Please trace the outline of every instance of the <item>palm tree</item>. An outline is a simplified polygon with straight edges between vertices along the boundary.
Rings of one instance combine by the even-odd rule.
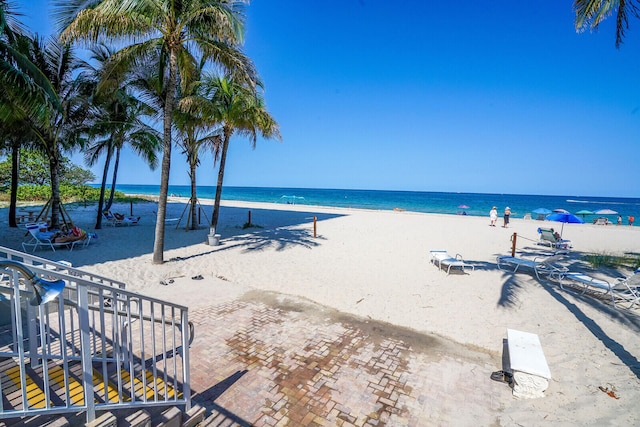
[[[190,212],[187,221],[187,227],[193,230],[197,229],[195,220],[197,213],[197,193],[196,170],[200,163],[200,152],[206,150],[214,153],[220,148],[221,140],[219,128],[210,117],[205,117],[202,113],[203,106],[207,101],[202,95],[200,78],[205,64],[202,61],[195,76],[198,80],[183,85],[185,89],[180,95],[180,99],[175,115],[175,127],[180,139],[178,143],[181,147],[189,166],[188,173],[191,185]]]
[[[235,80],[232,76],[219,77],[214,75],[208,75],[203,84],[210,101],[208,114],[222,126],[222,144],[216,158],[220,157],[219,169],[214,207],[211,224],[213,228],[217,227],[227,152],[231,137],[235,133],[249,138],[254,149],[256,144],[258,133],[265,138],[281,139],[278,125],[266,109],[263,98],[255,89]]]
[[[42,109],[40,115],[30,115],[24,118],[28,131],[32,133],[35,147],[46,155],[49,161],[51,193],[51,228],[58,228],[60,209],[59,174],[62,161],[62,151],[69,151],[82,144],[82,136],[76,130],[91,111],[87,97],[81,92],[82,78],[73,75],[82,63],[75,56],[70,45],[63,45],[52,39],[45,41],[34,35],[32,41],[32,61],[49,81],[60,101],[61,108],[50,108]]]
[[[576,18],[575,22],[576,30],[580,31],[584,30],[588,27],[591,29],[597,29],[604,20],[615,13],[616,17],[616,40],[615,45],[618,49],[623,41],[625,31],[629,26],[628,20],[630,15],[640,18],[640,0],[574,0],[574,9],[576,12]]]
[[[101,155],[105,153],[105,159],[95,228],[100,230],[104,210],[109,210],[112,204],[116,186],[120,155],[123,146],[128,142],[132,149],[146,161],[153,170],[157,165],[157,158],[156,153],[161,145],[162,135],[144,120],[155,115],[155,107],[146,104],[130,93],[126,76],[111,72],[108,61],[112,54],[111,50],[103,44],[92,48],[92,59],[100,65],[97,69],[92,67],[88,70],[94,85],[94,94],[93,99],[99,109],[93,122],[88,125],[87,132],[93,140],[92,145],[84,152],[86,162],[91,166],[95,164]],[[106,182],[111,161],[115,154],[111,188],[108,202],[104,205]]]
[[[27,115],[37,116],[50,106],[60,107],[56,92],[47,78],[33,63],[31,59],[32,45],[32,37],[17,18],[19,16],[13,2],[6,0],[0,0],[0,83],[3,89],[3,96],[0,100],[0,119],[5,120],[15,116],[23,117]]]
[[[32,40],[17,17],[18,15],[12,2],[0,0],[0,85],[3,89],[3,95],[0,99],[0,131],[5,137],[3,143],[5,152],[12,152],[12,165],[9,216],[9,227],[17,227],[16,215],[17,199],[17,189],[19,182],[18,172],[20,161],[20,147],[34,140],[26,125],[25,118],[31,116],[35,121],[47,119],[43,112],[60,106],[56,93],[47,78],[31,61],[33,49]]]
[[[160,51],[162,60],[159,75],[168,74],[165,90],[163,126],[163,151],[160,190],[155,234],[153,264],[163,264],[165,220],[166,212],[172,143],[172,122],[179,76],[191,73],[195,63],[195,55],[215,62],[236,73],[245,80],[252,81],[255,71],[252,63],[237,47],[242,40],[243,26],[242,8],[246,1],[221,0],[167,0],[145,1],[97,0],[71,0],[63,3],[56,13],[59,22],[64,29],[61,36],[64,41],[82,40],[96,42],[105,37],[120,38],[125,42],[133,38],[135,42],[119,51],[116,56],[125,68],[140,63],[140,59],[151,52]]]

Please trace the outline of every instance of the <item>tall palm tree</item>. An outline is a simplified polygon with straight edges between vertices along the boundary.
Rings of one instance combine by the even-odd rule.
[[[155,108],[143,102],[130,93],[127,76],[110,71],[109,62],[112,52],[107,46],[99,45],[92,48],[92,59],[98,64],[97,68],[90,67],[88,71],[91,76],[94,91],[92,100],[97,104],[98,110],[94,119],[87,127],[87,132],[93,140],[91,146],[84,152],[86,162],[91,166],[95,164],[101,155],[105,153],[105,158],[95,228],[100,229],[104,210],[110,209],[113,200],[116,184],[121,150],[126,143],[154,169],[157,165],[157,158],[156,153],[161,145],[162,135],[144,120],[155,116]],[[114,164],[111,188],[108,203],[104,204],[107,175],[113,158]]]
[[[77,59],[71,46],[62,44],[53,39],[44,40],[34,35],[32,42],[32,61],[46,77],[57,94],[60,101],[61,108],[48,108],[42,111],[39,116],[30,115],[23,119],[34,136],[35,147],[46,155],[49,161],[51,193],[51,228],[57,228],[59,223],[60,207],[59,176],[63,151],[70,151],[83,143],[82,135],[76,131],[92,110],[88,104],[88,97],[81,92],[81,77],[74,75],[82,61]]]
[[[203,115],[203,106],[207,101],[202,95],[202,85],[200,80],[204,65],[202,61],[195,76],[198,80],[182,85],[185,89],[180,93],[178,107],[175,113],[175,127],[178,133],[178,143],[186,157],[189,168],[188,173],[191,185],[190,212],[187,222],[187,227],[193,230],[197,228],[195,220],[197,213],[197,185],[196,170],[200,163],[200,153],[204,150],[210,151],[214,153],[218,150],[221,143],[220,129],[212,118]]]
[[[220,124],[222,129],[222,143],[219,151],[215,157],[220,159],[214,209],[211,223],[211,227],[217,227],[222,189],[228,148],[232,135],[236,134],[250,138],[251,146],[255,148],[258,134],[265,138],[281,139],[278,125],[271,115],[267,112],[262,96],[255,89],[239,82],[229,75],[222,77],[210,75],[205,78],[203,85],[210,100],[207,114]]]
[[[196,62],[193,57],[198,56],[215,62],[237,73],[249,82],[255,75],[253,64],[237,47],[242,42],[243,24],[242,8],[247,1],[219,0],[166,0],[144,1],[99,0],[69,0],[62,3],[56,13],[60,26],[65,27],[61,36],[64,41],[82,40],[96,42],[105,37],[120,38],[125,43],[134,38],[134,43],[125,47],[116,55],[124,66],[132,66],[149,52],[161,50],[162,56],[160,75],[168,74],[165,95],[163,125],[163,151],[160,190],[155,234],[153,264],[163,264],[165,223],[172,143],[172,121],[179,76],[191,73]]]
[[[18,18],[18,14],[12,1],[0,0],[0,85],[4,94],[0,99],[0,133],[5,136],[5,140],[0,142],[0,148],[12,153],[12,172],[9,213],[9,227],[17,227],[16,215],[17,201],[17,189],[19,182],[18,173],[20,161],[20,147],[32,141],[33,137],[29,132],[24,118],[31,117],[35,120],[46,120],[45,112],[52,108],[60,107],[56,92],[46,77],[31,61],[33,49],[32,40]]]
[[[597,29],[602,22],[608,17],[614,14],[616,15],[616,40],[615,45],[618,49],[623,42],[625,31],[629,26],[629,15],[640,18],[640,0],[575,0],[573,6],[576,13],[575,25],[577,30],[581,31],[587,28],[593,29]]]

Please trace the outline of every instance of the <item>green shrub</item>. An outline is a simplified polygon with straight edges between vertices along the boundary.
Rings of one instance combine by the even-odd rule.
[[[60,194],[61,200],[65,203],[84,201],[98,201],[100,193],[100,188],[86,185],[60,185]],[[17,195],[18,201],[45,202],[51,197],[51,188],[47,185],[22,185],[18,187]],[[123,192],[116,191],[114,197],[118,200],[129,200]],[[1,200],[9,200],[8,195],[5,193]],[[107,198],[109,193],[104,194]]]
[[[589,263],[592,267],[597,269],[602,267],[619,268],[627,268],[634,270],[640,267],[640,256],[626,255],[620,256],[611,254],[604,252],[599,253],[585,254],[582,259]]]

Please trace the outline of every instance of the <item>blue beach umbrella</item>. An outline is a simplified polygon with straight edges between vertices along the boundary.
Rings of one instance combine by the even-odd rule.
[[[550,221],[560,222],[562,223],[561,234],[560,232],[562,238],[564,223],[577,223],[581,224],[585,222],[576,216],[572,214],[567,212],[568,213],[552,213],[545,218]]]
[[[547,215],[551,213],[552,211],[548,209],[544,208],[539,208],[532,211],[533,213]]]
[[[537,214],[537,220],[544,220],[544,217],[552,212],[551,210],[544,208],[539,208],[532,211],[535,214]]]

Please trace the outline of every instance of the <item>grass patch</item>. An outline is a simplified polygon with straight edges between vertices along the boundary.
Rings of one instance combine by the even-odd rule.
[[[594,268],[610,267],[611,268],[627,268],[634,270],[640,267],[640,256],[624,255],[623,256],[610,254],[605,252],[588,254],[583,256],[583,260],[589,263]]]
[[[252,223],[246,222],[247,223],[243,224],[241,228],[243,229],[254,228],[264,228],[264,227]]]

